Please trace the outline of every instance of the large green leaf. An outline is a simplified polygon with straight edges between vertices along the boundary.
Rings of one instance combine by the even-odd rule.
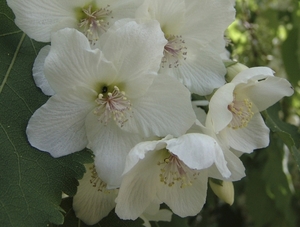
[[[45,226],[50,222],[59,224],[63,222],[63,217],[62,210],[59,206],[61,199],[62,192],[72,195],[75,194],[78,181],[76,180],[82,177],[85,169],[82,163],[93,161],[89,152],[81,152],[65,157],[57,159],[52,158],[48,153],[41,152],[31,147],[27,140],[25,132],[28,120],[36,109],[46,102],[47,98],[35,85],[32,78],[31,71],[33,62],[39,50],[44,44],[37,43],[27,37],[19,28],[15,26],[13,19],[13,14],[6,4],[6,0],[0,0],[0,7],[0,91],[0,180],[0,220],[1,226],[10,227],[36,227]]]

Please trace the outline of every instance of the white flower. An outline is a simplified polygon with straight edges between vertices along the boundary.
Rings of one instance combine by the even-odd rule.
[[[268,146],[269,142],[269,130],[265,124],[260,112],[266,109],[278,101],[285,96],[289,96],[293,94],[293,89],[287,80],[273,76],[273,72],[270,68],[264,67],[253,67],[245,70],[236,75],[233,80],[220,88],[215,92],[210,101],[206,124],[207,127],[211,127],[221,140],[228,144],[232,148],[239,151],[249,153],[258,148],[262,148]]]
[[[213,138],[199,133],[190,133],[174,139],[172,136],[168,136],[161,140],[155,141],[143,142],[136,145],[129,153],[126,160],[126,165],[122,182],[117,199],[116,213],[123,219],[135,219],[140,216],[151,203],[157,200],[167,204],[174,213],[182,217],[196,215],[201,209],[206,199],[207,182],[209,174],[209,167],[216,166],[223,178],[229,178],[231,174],[226,166],[226,162],[221,149]]]
[[[7,0],[8,5],[13,11],[16,17],[15,22],[28,36],[38,41],[45,42],[49,42],[51,38],[51,32],[53,32],[66,27],[75,28],[83,32],[87,36],[90,41],[94,41],[98,40],[100,35],[108,29],[116,20],[124,18],[133,17],[136,9],[140,3],[134,0],[55,0]]]
[[[164,55],[161,65],[161,72],[165,72],[181,81],[193,93],[204,95],[210,94],[214,88],[222,86],[225,82],[224,78],[226,71],[219,53],[220,45],[224,50],[225,43],[223,35],[225,30],[230,23],[234,21],[235,11],[231,2],[227,0],[212,0],[208,1],[204,0],[146,0],[142,6],[137,11],[137,18],[158,20],[168,42],[164,49]]]
[[[190,93],[184,86],[174,79],[166,76],[157,80],[157,71],[164,47],[166,43],[158,24],[154,21],[142,24],[131,21],[101,36],[106,40],[100,50],[98,49],[92,50],[88,41],[84,35],[74,29],[62,29],[53,35],[51,51],[46,59],[44,73],[49,84],[55,93],[44,105],[35,112],[28,123],[27,136],[31,145],[56,157],[66,155],[81,150],[87,146],[94,152],[97,171],[102,179],[111,187],[119,186],[126,156],[130,149],[144,137],[153,136],[164,136],[171,131],[178,136],[185,132],[194,122],[195,118],[190,101]]]
[[[112,189],[110,190],[105,187],[108,185],[99,178],[95,168],[94,164],[85,164],[86,172],[81,180],[79,180],[79,185],[77,189],[77,192],[73,199],[73,208],[77,217],[87,224],[92,225],[97,223],[103,218],[108,215],[110,211],[114,209],[115,205],[115,200],[117,196],[118,189]]]
[[[95,168],[95,164],[85,164],[86,172],[81,180],[79,180],[79,184],[76,195],[73,198],[73,208],[75,212],[77,218],[81,219],[85,223],[89,225],[93,225],[99,222],[103,218],[107,216],[116,206],[115,200],[118,193],[118,189],[107,189],[107,184],[99,178]],[[159,209],[159,203],[152,203],[140,217],[144,221],[143,225],[147,227],[151,227],[150,221],[171,221],[172,213],[171,211],[164,209]]]

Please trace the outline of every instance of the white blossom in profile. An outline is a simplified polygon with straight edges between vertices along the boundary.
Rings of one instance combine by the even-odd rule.
[[[213,95],[210,101],[206,122],[206,126],[211,128],[225,144],[227,144],[235,150],[246,153],[250,153],[255,149],[266,147],[269,143],[269,129],[265,124],[260,112],[266,109],[278,101],[285,96],[291,96],[294,92],[290,83],[285,79],[274,76],[272,69],[265,67],[255,67],[246,69],[237,74],[230,83],[228,83],[218,89]]]
[[[184,133],[195,121],[195,117],[190,100],[190,93],[183,85],[173,78],[165,76],[162,80],[156,75],[166,42],[158,23],[154,21],[139,24],[134,21],[130,21],[117,29],[113,29],[101,36],[106,40],[99,49],[91,49],[88,39],[81,33],[74,29],[63,29],[53,34],[51,50],[45,61],[44,71],[47,81],[55,93],[47,102],[35,112],[29,121],[27,128],[27,134],[30,144],[40,150],[48,152],[54,157],[58,157],[79,151],[86,147],[90,148],[95,154],[95,165],[100,178],[104,180],[110,187],[119,187],[125,163],[125,158],[130,149],[145,137],[154,136],[164,136],[170,131],[178,136]]]
[[[235,16],[235,12],[232,1],[226,0],[219,1],[215,0],[205,1],[207,0],[147,0],[137,9],[136,17],[140,19],[148,19],[157,20],[168,42],[164,48],[164,55],[162,59],[160,72],[167,73],[180,81],[193,93],[204,95],[210,94],[213,90],[225,84],[225,78],[226,70],[219,53],[220,49],[225,49],[224,32],[230,23],[234,22]]]

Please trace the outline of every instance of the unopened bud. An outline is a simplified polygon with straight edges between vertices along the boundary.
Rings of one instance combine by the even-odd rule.
[[[237,62],[237,63],[230,65],[232,66],[227,67],[227,71],[226,80],[228,82],[232,81],[235,76],[242,71],[243,71],[247,69],[248,69],[248,67],[242,64]]]
[[[234,189],[233,185],[231,181],[221,181],[220,183],[216,183],[215,184],[214,179],[209,179],[209,184],[214,193],[222,200],[227,203],[227,204],[232,205],[234,201]]]

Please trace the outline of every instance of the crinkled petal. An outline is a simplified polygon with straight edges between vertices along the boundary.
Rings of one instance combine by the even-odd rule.
[[[86,37],[75,29],[65,28],[53,34],[52,39],[52,44],[50,52],[45,61],[45,68],[44,73],[51,87],[56,93],[63,92],[68,88],[73,87],[80,84],[85,85],[99,92],[99,85],[112,83],[115,79],[117,72],[111,62],[108,62],[104,57],[99,49],[91,50],[90,44]]]
[[[73,90],[69,89],[63,96],[57,95],[52,96],[45,104],[36,111],[30,119],[26,131],[30,144],[40,150],[48,152],[54,157],[60,157],[81,150],[86,147],[87,143],[85,124],[85,120],[87,115],[95,106],[94,102],[89,101],[91,96],[95,96],[94,92],[88,89],[82,87]]]
[[[217,142],[211,137],[203,134],[197,133],[190,133],[182,136],[178,138],[174,138],[166,141],[167,145],[166,148],[174,154],[190,168],[200,170],[205,169],[209,167],[214,163],[216,156],[216,150],[218,146]]]
[[[217,90],[213,95],[210,101],[209,106],[209,111],[207,117],[207,121],[210,121],[215,132],[217,133],[226,127],[231,122],[232,118],[232,114],[228,109],[228,105],[233,101],[234,97],[233,98],[233,93],[235,86],[234,84],[230,83],[228,83]]]
[[[147,153],[147,152],[152,151],[160,150],[166,147],[166,141],[174,137],[170,135],[169,135],[164,138],[160,140],[147,141],[138,143],[137,145],[132,148],[126,158],[126,163],[124,171],[123,175],[124,174],[125,174],[129,171],[138,163],[140,159],[144,159]]]
[[[73,208],[77,217],[87,224],[92,225],[97,223],[103,218],[109,214],[109,212],[116,206],[115,200],[117,196],[116,190],[99,191],[97,185],[93,187],[93,183],[91,183],[92,176],[91,171],[89,168],[93,166],[91,163],[90,165],[86,165],[87,171],[81,180],[79,180],[79,185],[77,189],[77,192],[73,199]]]
[[[137,132],[146,137],[155,136],[163,137],[171,133],[175,136],[179,136],[186,132],[195,121],[196,117],[191,104],[189,91],[184,86],[174,79],[165,75],[161,75],[159,78],[155,79],[152,85],[144,96],[132,101],[132,105],[133,117],[128,119],[123,128],[128,131]]]
[[[95,163],[96,169],[100,178],[108,184],[108,188],[116,188],[120,186],[121,182],[121,176],[124,170],[126,157],[130,150],[138,143],[142,140],[141,136],[123,131],[116,125],[114,121],[110,121],[107,125],[105,125],[99,121],[97,116],[91,111],[87,117],[86,122],[86,129],[88,141],[88,147],[94,152],[95,156]]]
[[[45,95],[51,96],[55,94],[55,93],[51,87],[50,86],[45,76],[44,71],[44,66],[45,60],[49,53],[51,46],[49,45],[47,45],[41,49],[39,53],[34,62],[33,69],[32,69],[34,81],[35,81],[37,87],[39,87]]]
[[[160,155],[157,155],[158,150],[153,152],[148,152],[146,157],[144,159],[140,160],[138,164],[133,167],[130,171],[123,176],[122,182],[117,199],[116,212],[119,217],[123,219],[132,219],[134,220],[140,216],[148,207],[152,202],[156,201],[156,196],[157,186],[159,182],[159,177],[160,169],[157,163],[159,159]]]
[[[126,20],[125,25],[122,21],[118,21],[115,25],[115,28],[113,28],[102,35],[100,41],[101,47],[100,47],[107,59],[113,62],[118,71],[118,83],[125,83],[126,89],[126,94],[129,96],[139,96],[145,92],[152,83],[158,69],[163,53],[164,46],[167,42],[159,26],[158,22],[154,21],[149,21],[145,23],[138,23],[134,20],[130,21]]]
[[[181,217],[194,216],[200,212],[206,200],[207,186],[207,181],[208,179],[206,170],[202,170],[198,177],[191,186],[183,187],[185,188],[180,188],[179,185],[174,185],[170,187],[161,183],[160,191],[158,192],[158,196],[160,200],[167,204],[173,212]]]
[[[236,89],[237,93],[241,93],[241,95],[246,97],[252,101],[259,112],[260,112],[266,109],[274,104],[278,101],[285,96],[291,96],[294,92],[293,88],[289,82],[285,79],[277,77],[272,77],[270,76],[263,80],[252,82],[250,82],[248,86],[240,86],[238,85]]]
[[[230,82],[233,83],[237,84],[242,83],[246,83],[249,81],[247,80],[253,79],[255,78],[256,80],[261,79],[263,79],[267,77],[273,77],[274,75],[273,76],[274,71],[271,69],[267,67],[251,67],[253,68],[249,68],[242,71],[234,77],[234,79]]]
[[[254,114],[252,118],[249,122],[247,126],[243,128],[237,129],[226,128],[222,133],[226,133],[227,135],[228,143],[233,149],[246,153],[250,153],[255,149],[263,148],[268,146],[269,144],[269,129],[265,124],[263,119],[259,113],[255,114]]]

